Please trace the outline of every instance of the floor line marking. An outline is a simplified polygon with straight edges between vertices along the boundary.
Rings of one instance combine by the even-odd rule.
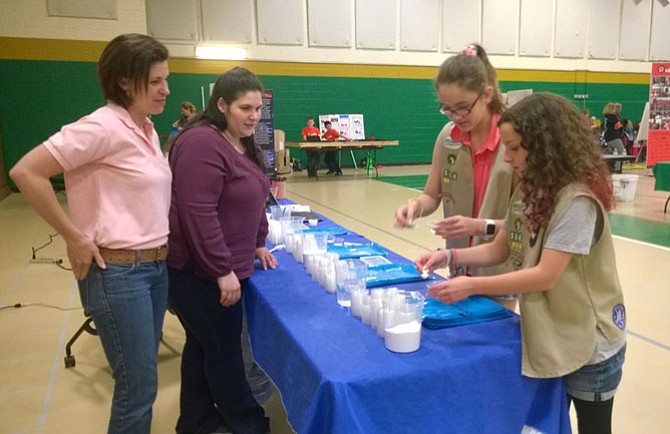
[[[670,352],[670,345],[667,345],[663,343],[638,333],[631,330],[627,330],[627,333],[646,342],[658,347],[662,349]]]
[[[64,345],[66,337],[67,326],[70,322],[70,318],[73,311],[68,309],[63,319],[61,330],[53,361],[49,380],[39,417],[37,433],[44,433],[47,421],[48,415],[54,392],[55,384],[59,370],[63,369],[62,349]],[[76,290],[78,287],[76,281],[71,285],[70,296],[68,306],[72,306],[75,296],[79,292]]]

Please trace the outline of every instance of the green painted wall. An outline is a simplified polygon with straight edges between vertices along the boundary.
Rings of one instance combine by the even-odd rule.
[[[400,146],[386,149],[378,153],[378,162],[382,164],[429,163],[435,136],[447,119],[436,112],[438,104],[431,79],[374,78],[302,76],[258,75],[265,87],[274,91],[275,127],[286,131],[288,141],[298,140],[300,131],[304,125],[306,116],[330,113],[364,113],[366,136],[400,140]],[[5,166],[8,170],[22,155],[57,131],[62,125],[73,121],[103,104],[96,76],[96,66],[94,62],[26,60],[0,60],[0,131],[4,145]],[[591,96],[586,105],[593,115],[600,116],[604,104],[614,100],[622,103],[624,116],[634,121],[639,120],[648,97],[648,84],[619,84],[501,81],[502,91],[531,88],[535,91],[550,91],[570,98],[577,93]],[[215,74],[196,74],[172,73],[169,81],[171,93],[165,113],[154,118],[158,134],[167,134],[173,121],[179,117],[179,103],[184,100],[190,100],[200,107],[200,90],[203,85],[207,93],[209,84],[217,78]],[[582,101],[575,101],[579,108],[583,107]]]

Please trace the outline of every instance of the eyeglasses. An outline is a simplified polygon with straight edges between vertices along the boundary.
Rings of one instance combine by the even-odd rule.
[[[469,115],[476,104],[479,100],[482,94],[479,94],[477,97],[469,107],[465,108],[451,109],[441,104],[438,109],[441,114],[446,116],[450,116],[464,117]]]

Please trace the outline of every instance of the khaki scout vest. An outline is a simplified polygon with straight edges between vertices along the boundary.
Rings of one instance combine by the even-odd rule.
[[[525,376],[540,378],[560,377],[572,372],[585,365],[592,357],[596,348],[597,328],[611,344],[620,339],[625,328],[625,309],[616,267],[613,243],[606,212],[598,202],[598,216],[596,226],[596,242],[589,255],[574,255],[555,286],[550,290],[521,294],[520,299],[522,341],[522,372]],[[521,222],[521,217],[524,207],[519,187],[514,194],[507,219],[508,240],[512,262],[516,268],[529,268],[538,264],[547,236],[555,222],[555,217],[561,214],[573,198],[580,196],[594,197],[588,190],[575,184],[564,188],[558,193],[556,206],[546,230],[542,229],[535,238]]]
[[[473,165],[470,149],[461,142],[454,142],[451,138],[451,134],[454,124],[450,121],[442,130],[438,139],[442,146],[442,160],[441,169],[442,179],[440,195],[442,199],[444,218],[455,215],[472,216],[474,199],[474,188]],[[513,171],[510,165],[503,161],[504,152],[500,144],[496,149],[483,202],[477,218],[501,219],[505,217],[513,187]],[[495,275],[511,271],[511,265],[506,262],[492,267],[472,268],[472,275]],[[470,245],[470,238],[449,239],[446,244],[446,248],[464,248]],[[473,237],[473,245],[489,242],[480,237]],[[452,274],[463,274],[461,270],[452,270]]]

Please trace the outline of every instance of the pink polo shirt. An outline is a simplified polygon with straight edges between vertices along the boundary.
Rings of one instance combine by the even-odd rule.
[[[170,203],[171,173],[166,159],[160,150],[158,137],[150,120],[145,119],[142,130],[133,122],[128,111],[112,102],[92,113],[71,124],[66,125],[43,144],[64,169],[64,176],[70,217],[74,224],[98,246],[115,249],[142,249],[158,247],[166,243],[169,230],[168,219]]]
[[[472,153],[470,134],[462,131],[455,124],[451,134],[451,139],[457,142],[461,142],[465,145],[470,148],[473,164],[474,195],[473,206],[473,217],[477,217],[481,208],[488,184],[489,180],[490,170],[494,160],[495,153],[500,141],[500,136],[497,124],[500,118],[500,114],[494,112],[492,116],[490,130],[486,140],[473,156]]]

